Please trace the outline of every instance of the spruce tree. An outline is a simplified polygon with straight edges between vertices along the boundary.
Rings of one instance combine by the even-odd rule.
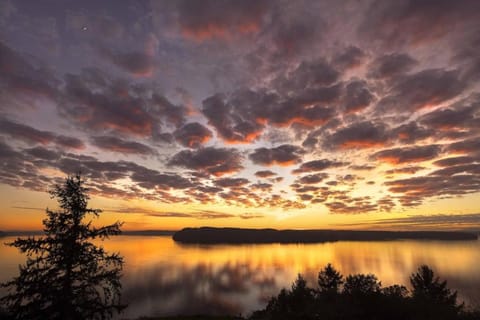
[[[99,217],[101,210],[88,208],[87,203],[89,199],[88,190],[84,185],[84,181],[80,175],[68,176],[62,185],[57,185],[50,191],[51,197],[58,199],[59,211],[46,210],[47,218],[43,220],[45,236],[38,237],[19,238],[9,245],[17,248],[27,256],[26,264],[19,267],[19,275],[1,286],[8,288],[8,293],[0,302],[15,319],[60,319],[65,320],[88,319],[108,319],[125,307],[120,303],[121,287],[120,278],[124,259],[117,253],[109,254],[100,246],[95,245],[91,240],[98,239],[103,240],[120,233],[121,222],[102,227],[93,227],[91,218]]]

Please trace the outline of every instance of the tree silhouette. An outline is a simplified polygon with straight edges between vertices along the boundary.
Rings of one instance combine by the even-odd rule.
[[[367,294],[376,293],[380,291],[381,286],[381,282],[379,282],[376,276],[372,274],[356,274],[347,276],[346,280],[344,285],[343,292],[347,294],[360,294],[364,295]]]
[[[318,279],[319,292],[323,292],[324,293],[328,292],[332,293],[336,293],[339,291],[340,287],[343,283],[343,275],[339,272],[329,263],[319,272]]]
[[[67,320],[86,319],[110,319],[115,312],[119,312],[126,306],[120,305],[120,281],[123,259],[119,254],[109,254],[101,247],[95,245],[90,241],[96,239],[104,240],[110,236],[120,234],[121,222],[98,228],[94,227],[91,220],[84,222],[87,216],[98,217],[101,210],[88,208],[88,189],[84,187],[84,181],[80,175],[66,177],[63,185],[56,185],[50,193],[52,198],[57,198],[60,207],[59,211],[46,210],[47,218],[43,220],[45,236],[39,237],[20,238],[9,244],[27,255],[26,264],[19,267],[19,276],[1,285],[8,288],[8,295],[4,297],[0,301],[16,319],[63,319]]]
[[[414,299],[428,300],[428,301],[453,307],[457,307],[457,293],[456,291],[452,293],[447,287],[447,281],[440,281],[439,277],[435,277],[432,269],[425,265],[423,265],[418,268],[417,273],[411,275],[410,279],[413,289],[412,295]]]

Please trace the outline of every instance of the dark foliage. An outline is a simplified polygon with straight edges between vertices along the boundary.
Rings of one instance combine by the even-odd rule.
[[[120,234],[120,223],[98,228],[92,226],[92,221],[83,221],[89,216],[98,217],[101,210],[88,208],[87,203],[89,198],[84,183],[80,175],[65,178],[64,184],[55,186],[51,193],[52,198],[57,198],[60,207],[59,211],[46,210],[47,218],[43,221],[45,237],[20,238],[9,244],[27,255],[27,263],[19,268],[19,276],[1,285],[8,288],[8,295],[1,299],[1,304],[5,306],[9,314],[15,319],[60,319],[64,320],[89,319],[108,319],[125,307],[120,304],[120,294],[121,288],[120,279],[123,261],[119,254],[109,254],[102,248],[90,242],[95,239],[104,240],[110,236]]]
[[[318,279],[318,285],[320,293],[338,293],[339,290],[342,284],[344,283],[343,276],[329,263],[324,269],[319,272]]]
[[[357,319],[388,319],[399,320],[403,319],[440,320],[462,320],[479,319],[479,311],[466,311],[462,305],[457,304],[456,297],[456,292],[451,292],[446,285],[446,281],[440,281],[428,266],[421,266],[416,273],[411,275],[411,282],[413,289],[411,295],[405,286],[397,285],[381,288],[381,282],[372,274],[363,274],[349,275],[343,282],[343,276],[329,264],[319,272],[318,282],[319,286],[316,290],[309,288],[300,274],[290,290],[283,289],[278,296],[271,299],[264,310],[255,311],[250,318],[251,320],[282,319]]]

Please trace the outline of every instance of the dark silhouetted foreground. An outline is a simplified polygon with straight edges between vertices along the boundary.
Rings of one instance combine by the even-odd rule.
[[[88,195],[82,178],[78,175],[66,178],[64,185],[56,185],[50,194],[59,201],[60,211],[46,211],[48,217],[43,221],[45,237],[20,238],[9,244],[27,255],[26,264],[20,267],[19,276],[1,285],[8,288],[9,294],[0,300],[4,318],[21,319],[57,319],[61,320],[94,319],[108,319],[125,307],[120,304],[121,283],[120,279],[123,262],[122,257],[117,254],[109,254],[89,241],[98,238],[104,240],[112,235],[120,234],[120,223],[98,228],[92,226],[91,221],[85,222],[87,215],[98,216],[101,210],[87,208]]]
[[[204,227],[200,228],[186,228],[175,233],[173,237],[175,241],[184,243],[221,244],[270,243],[310,243],[334,241],[374,241],[385,240],[408,239],[443,240],[477,240],[477,235],[472,233],[462,232],[424,231],[358,231],[336,230],[286,230],[264,229],[221,228],[220,228]]]
[[[455,320],[480,319],[480,311],[466,311],[463,304],[457,304],[457,293],[448,289],[446,281],[440,281],[428,266],[422,266],[409,278],[413,289],[410,293],[405,286],[399,285],[384,287],[374,274],[360,274],[350,275],[345,278],[329,264],[318,274],[318,288],[309,288],[300,274],[289,290],[283,289],[278,296],[271,299],[264,310],[254,312],[250,318],[251,320],[284,319],[357,319],[389,319]]]

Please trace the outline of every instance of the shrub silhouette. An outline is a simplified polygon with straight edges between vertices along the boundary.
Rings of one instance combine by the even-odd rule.
[[[125,307],[120,304],[120,279],[123,261],[119,254],[109,254],[101,247],[96,246],[90,241],[97,238],[102,240],[120,233],[120,222],[99,228],[91,226],[91,221],[83,222],[88,215],[98,217],[101,210],[88,208],[87,203],[89,198],[81,175],[67,177],[63,185],[56,185],[50,193],[52,197],[58,199],[60,211],[46,210],[47,218],[43,220],[45,236],[39,237],[20,238],[9,244],[27,255],[27,263],[19,268],[19,276],[1,285],[8,288],[8,294],[0,302],[15,319],[60,319],[64,320],[89,319],[108,319]]]

